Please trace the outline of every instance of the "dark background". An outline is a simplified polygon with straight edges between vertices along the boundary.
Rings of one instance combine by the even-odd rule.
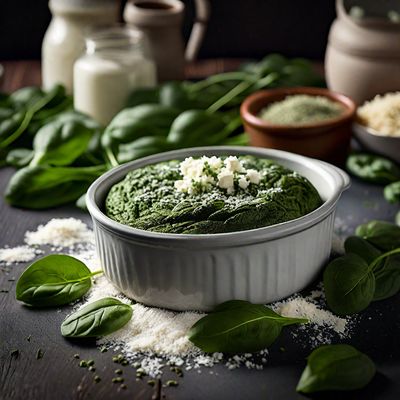
[[[330,25],[335,16],[334,0],[211,0],[212,9],[206,37],[198,58],[213,58],[222,57],[259,58],[271,52],[278,52],[291,57],[300,56],[318,60],[323,60]],[[4,60],[33,59],[39,59],[42,39],[51,17],[48,7],[48,0],[0,0],[0,59]],[[193,16],[193,0],[183,0],[187,7],[184,28],[184,37],[188,37]]]

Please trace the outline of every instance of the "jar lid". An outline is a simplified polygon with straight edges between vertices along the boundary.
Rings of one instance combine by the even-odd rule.
[[[133,48],[143,49],[145,39],[143,33],[137,29],[122,25],[113,25],[113,26],[102,28],[94,28],[87,32],[85,38],[87,53],[90,54],[100,51],[115,51],[124,50],[128,48],[135,49]]]

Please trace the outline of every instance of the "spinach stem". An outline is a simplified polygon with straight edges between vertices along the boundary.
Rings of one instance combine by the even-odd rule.
[[[109,160],[112,167],[115,167],[120,165],[117,160],[115,156],[110,147],[106,147],[105,150],[108,160]]]
[[[222,140],[226,139],[233,132],[238,128],[241,126],[242,122],[241,118],[242,117],[238,116],[231,120],[219,134],[215,135],[213,139],[216,144],[217,144]]]
[[[0,143],[0,148],[6,147],[12,143],[21,136],[24,131],[26,130],[35,114],[38,111],[46,105],[51,99],[50,97],[46,97],[41,99],[34,104],[31,108],[27,110],[23,119],[20,125],[17,130],[13,132],[13,133]]]
[[[207,108],[207,111],[213,113],[217,111],[226,104],[240,94],[249,88],[254,84],[254,82],[242,81],[228,92],[220,98],[217,101]]]
[[[228,73],[223,73],[215,75],[211,77],[192,84],[187,89],[192,92],[202,90],[207,87],[217,83],[228,81],[236,80],[240,81],[244,80],[248,78],[248,74],[244,72],[226,72]]]
[[[365,277],[374,270],[375,267],[384,259],[392,255],[400,253],[400,247],[396,249],[392,250],[381,255],[372,261],[369,265],[366,271],[361,277],[345,294],[345,296],[352,292]]]
[[[396,248],[381,255],[374,260],[372,262],[369,266],[368,270],[370,271],[374,269],[382,260],[392,255],[396,254],[400,254],[400,248]]]
[[[99,271],[95,271],[90,274],[91,277],[96,275],[103,274],[103,271],[101,270],[97,270]]]

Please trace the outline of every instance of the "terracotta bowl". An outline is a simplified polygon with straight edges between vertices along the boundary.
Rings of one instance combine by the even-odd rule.
[[[283,150],[327,161],[339,165],[344,164],[349,149],[352,132],[352,124],[356,110],[356,105],[349,97],[323,88],[298,87],[296,88],[281,88],[256,92],[245,99],[240,110],[245,129],[250,136],[250,141],[252,146],[264,147]],[[258,117],[259,112],[269,104],[283,99],[289,95],[304,94],[315,96],[324,96],[343,105],[346,110],[339,117],[330,119],[326,121],[311,124],[294,126],[272,124]]]

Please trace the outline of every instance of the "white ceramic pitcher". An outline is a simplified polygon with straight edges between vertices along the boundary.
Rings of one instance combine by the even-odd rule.
[[[127,23],[144,32],[147,37],[151,58],[156,62],[158,81],[177,80],[184,79],[184,67],[185,61],[190,61],[195,59],[203,39],[209,15],[210,8],[208,0],[196,0],[196,11],[197,17],[194,25],[185,51],[181,29],[183,20],[184,8],[184,4],[178,0],[131,0],[126,5],[124,11],[124,18]]]

